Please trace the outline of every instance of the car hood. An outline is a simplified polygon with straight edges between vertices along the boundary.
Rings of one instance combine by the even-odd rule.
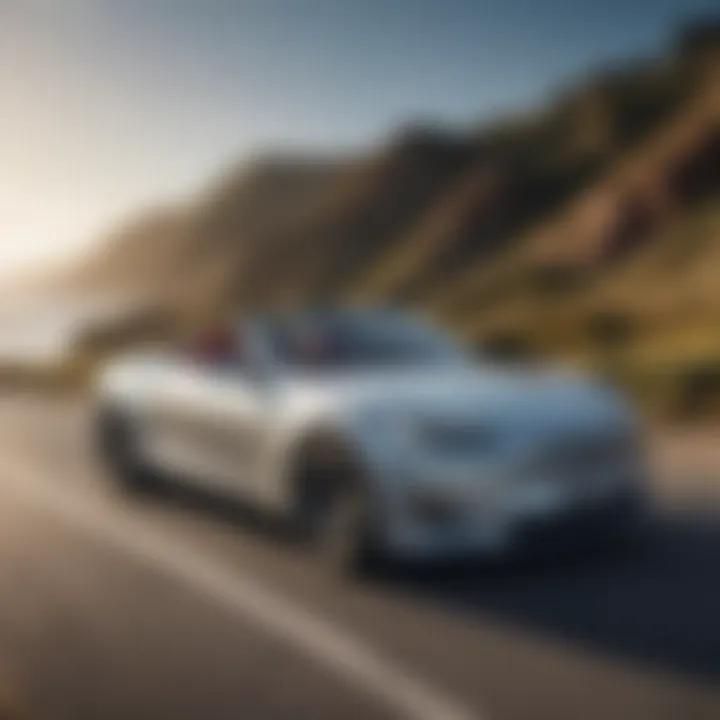
[[[508,368],[489,366],[409,368],[358,372],[327,373],[294,377],[286,382],[284,389],[292,405],[317,406],[343,413],[352,410],[363,413],[394,412],[452,422],[490,422],[496,424],[509,424],[518,429],[566,430],[572,428],[596,427],[600,424],[629,425],[633,423],[632,413],[616,392],[600,383],[573,372],[540,368]]]

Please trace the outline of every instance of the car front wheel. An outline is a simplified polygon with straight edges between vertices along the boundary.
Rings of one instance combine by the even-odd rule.
[[[300,462],[295,513],[297,522],[305,539],[309,541],[320,562],[333,572],[342,575],[352,575],[365,572],[375,565],[382,555],[373,502],[359,464],[351,453],[340,444],[334,443],[310,447],[304,452]]]

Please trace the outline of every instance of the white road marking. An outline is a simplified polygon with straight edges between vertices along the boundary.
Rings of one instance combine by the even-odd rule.
[[[150,529],[142,523],[76,493],[54,486],[50,480],[39,480],[37,471],[23,463],[3,461],[0,486],[54,518],[108,543],[168,576],[181,581],[238,616],[248,617],[260,624],[269,632],[294,646],[337,675],[341,675],[406,718],[414,720],[481,720],[487,716],[463,705],[410,673],[399,665],[328,620],[316,616],[259,584],[256,579],[222,567],[194,550]]]

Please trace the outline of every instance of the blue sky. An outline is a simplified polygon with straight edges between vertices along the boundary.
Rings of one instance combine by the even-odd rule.
[[[336,148],[376,143],[395,126],[420,117],[464,124],[539,102],[552,89],[602,64],[658,52],[685,18],[708,12],[714,3],[691,0],[612,0],[603,3],[584,0],[107,0],[0,0],[0,271],[49,260],[78,247],[136,207],[199,188],[213,171],[268,147]]]

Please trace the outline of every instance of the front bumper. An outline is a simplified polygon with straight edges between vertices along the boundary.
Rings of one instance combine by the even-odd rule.
[[[629,540],[636,535],[644,523],[647,513],[647,500],[639,488],[633,488],[601,500],[569,508],[550,516],[527,519],[518,526],[514,541],[513,552],[525,554],[546,553],[550,552],[564,554],[591,547]]]
[[[648,505],[640,482],[621,487],[598,497],[581,498],[539,511],[525,511],[513,513],[491,512],[477,515],[470,513],[460,518],[439,518],[437,522],[400,521],[389,527],[384,539],[384,545],[391,555],[399,559],[422,560],[462,559],[466,557],[491,558],[499,559],[538,553],[563,554],[592,546],[598,546],[628,539],[642,526]]]

